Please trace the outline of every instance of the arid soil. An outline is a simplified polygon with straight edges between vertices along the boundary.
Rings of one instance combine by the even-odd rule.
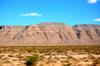
[[[33,47],[0,47],[0,66],[28,66],[24,63],[26,63],[26,60],[28,56],[32,56],[34,53],[38,55],[39,57],[37,62],[35,66],[100,66],[100,46],[42,46],[44,47],[40,46],[35,46]]]

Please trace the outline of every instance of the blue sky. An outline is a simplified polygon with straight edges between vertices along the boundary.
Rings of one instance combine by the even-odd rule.
[[[37,24],[41,22],[64,22],[64,23],[69,25],[84,24],[96,24],[100,25],[100,0],[0,0],[0,25],[24,25]]]

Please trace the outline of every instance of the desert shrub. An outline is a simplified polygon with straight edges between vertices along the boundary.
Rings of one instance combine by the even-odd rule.
[[[98,58],[94,60],[94,66],[97,64],[100,64],[100,58]]]
[[[63,66],[71,66],[71,64],[69,63],[67,64],[63,64]]]
[[[28,56],[26,59],[26,63],[24,63],[28,66],[35,66],[38,60],[38,55],[36,54],[31,55],[33,56]]]

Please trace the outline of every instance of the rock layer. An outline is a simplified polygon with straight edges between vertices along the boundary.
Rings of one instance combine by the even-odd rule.
[[[89,25],[90,24],[86,25],[87,24],[79,25],[71,26],[67,26],[62,23],[43,23],[41,24],[34,25],[24,26],[0,26],[0,45],[3,46],[26,46],[41,45],[96,45],[100,44],[100,25],[91,25],[93,24]]]

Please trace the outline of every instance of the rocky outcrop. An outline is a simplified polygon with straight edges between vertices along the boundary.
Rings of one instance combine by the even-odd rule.
[[[100,44],[100,25],[85,25],[87,24],[82,25],[68,26],[67,26],[62,23],[41,23],[41,24],[26,26],[0,26],[0,45],[3,46],[1,45],[6,46],[24,46],[39,45],[89,45],[87,44],[91,45],[95,45]]]
[[[88,43],[93,44],[100,44],[100,25],[88,25],[84,24],[86,25],[79,25],[72,27],[75,28],[76,32],[77,30],[77,35],[79,39],[82,43],[84,42],[90,44]]]

